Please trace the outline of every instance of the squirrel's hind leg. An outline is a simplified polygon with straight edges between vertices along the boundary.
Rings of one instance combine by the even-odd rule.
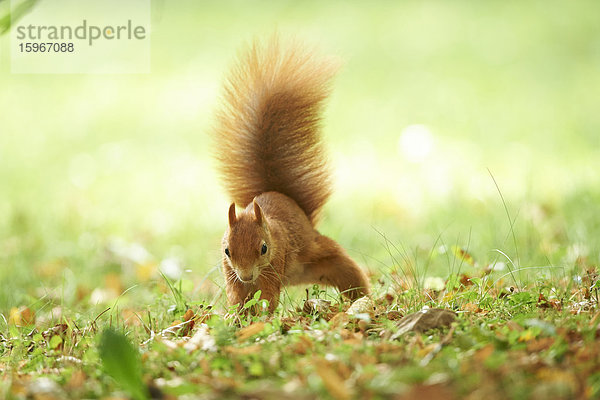
[[[353,300],[369,294],[369,284],[366,275],[337,242],[323,235],[319,235],[315,240],[312,247],[308,252],[309,256],[308,260],[304,263],[304,280],[311,283],[321,283],[335,286],[345,296]]]

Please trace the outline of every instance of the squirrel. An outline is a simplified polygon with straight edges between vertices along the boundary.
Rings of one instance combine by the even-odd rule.
[[[277,308],[282,287],[288,285],[320,283],[333,286],[351,300],[370,294],[369,283],[365,274],[336,241],[319,233],[315,228],[321,210],[332,191],[330,173],[320,134],[321,112],[338,66],[330,60],[316,57],[313,51],[296,42],[283,44],[276,35],[263,43],[255,40],[239,57],[226,79],[213,131],[218,171],[226,190],[233,201],[228,210],[228,225],[222,240],[222,268],[226,284],[226,293],[229,304],[241,306],[259,290],[261,299],[267,299],[271,313]],[[245,208],[236,212],[236,204]]]

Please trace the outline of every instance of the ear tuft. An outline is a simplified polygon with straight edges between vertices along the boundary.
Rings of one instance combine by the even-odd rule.
[[[261,209],[258,203],[254,200],[253,203],[255,218],[258,224],[262,224],[263,222],[263,214]]]
[[[235,224],[237,220],[235,207],[235,203],[232,203],[229,208],[228,214],[229,224],[230,227],[234,225]]]

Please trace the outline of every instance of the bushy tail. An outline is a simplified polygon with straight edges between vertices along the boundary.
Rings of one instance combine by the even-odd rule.
[[[219,171],[227,191],[234,202],[241,206],[249,204],[255,196],[268,191],[280,192],[295,200],[314,224],[321,209],[331,192],[330,175],[319,132],[321,115],[324,101],[328,95],[331,81],[337,69],[336,64],[326,59],[317,59],[310,50],[296,43],[283,43],[275,36],[266,43],[254,42],[252,46],[244,51],[232,69],[225,84],[222,104],[217,113],[217,123],[214,132]]]

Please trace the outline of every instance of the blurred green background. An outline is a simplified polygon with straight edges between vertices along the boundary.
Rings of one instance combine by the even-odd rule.
[[[600,226],[600,109],[600,4],[596,1],[560,2],[535,1],[267,2],[153,1],[152,5],[151,74],[125,75],[11,75],[7,33],[0,40],[0,313],[21,305],[50,309],[57,304],[78,309],[84,304],[100,309],[124,290],[137,284],[120,301],[134,305],[152,302],[154,287],[162,281],[157,269],[183,281],[188,296],[222,305],[219,244],[226,220],[227,200],[215,175],[208,136],[223,74],[242,45],[277,30],[284,36],[296,36],[343,60],[324,119],[324,133],[336,173],[336,187],[319,229],[340,241],[376,280],[397,268],[410,275],[445,277],[460,265],[446,250],[455,245],[468,250],[476,262],[475,270],[502,258],[494,249],[502,249],[520,268],[553,266],[561,270],[599,262]],[[509,220],[492,175],[497,183],[514,224]]]

